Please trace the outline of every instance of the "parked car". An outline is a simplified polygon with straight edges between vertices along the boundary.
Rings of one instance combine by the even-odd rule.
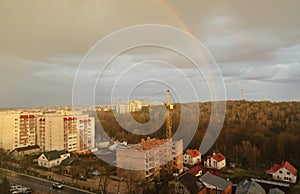
[[[28,187],[25,187],[21,185],[13,185],[10,190],[12,194],[28,194],[32,192],[32,189]]]
[[[61,183],[55,182],[52,184],[53,188],[60,189],[64,188],[63,187],[63,185]]]

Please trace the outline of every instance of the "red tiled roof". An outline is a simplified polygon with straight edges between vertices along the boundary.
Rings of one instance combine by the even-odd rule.
[[[192,168],[189,170],[189,173],[193,174],[195,176],[200,172],[198,171],[202,171],[202,168],[200,166],[196,166]]]
[[[216,154],[212,156],[210,156],[219,162],[227,158],[223,155],[224,154],[219,153],[217,154]]]
[[[276,172],[280,169],[282,168],[286,168],[288,170],[294,175],[296,176],[297,174],[297,169],[288,162],[286,161],[284,161],[280,164],[274,164],[273,167],[267,170],[266,169],[266,174],[272,174]]]
[[[186,149],[186,153],[192,156],[192,157],[196,157],[200,155],[200,152],[199,151],[195,149],[195,150],[188,149],[187,151]]]
[[[287,161],[285,161],[284,163],[283,161],[283,166],[287,169],[294,175],[296,176],[297,174],[297,169]]]
[[[278,164],[274,164],[273,167],[268,170],[266,170],[266,174],[271,174],[277,172],[281,167],[282,166]]]

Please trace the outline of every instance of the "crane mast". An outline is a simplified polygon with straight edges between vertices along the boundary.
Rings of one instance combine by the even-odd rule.
[[[170,92],[171,91],[167,90],[167,97],[166,110],[167,108],[166,117],[166,139],[171,140],[172,136],[172,117],[171,112],[173,109],[173,105],[171,103],[171,99]]]

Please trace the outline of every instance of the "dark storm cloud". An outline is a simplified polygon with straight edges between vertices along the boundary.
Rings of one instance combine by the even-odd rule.
[[[298,100],[300,96],[299,80],[300,32],[299,13],[300,2],[296,0],[280,1],[267,0],[263,1],[201,1],[195,0],[187,2],[176,0],[167,2],[173,11],[173,13],[159,1],[140,1],[136,0],[122,1],[85,1],[71,0],[42,2],[30,0],[25,2],[4,0],[0,2],[0,23],[1,27],[0,36],[0,85],[1,91],[0,106],[45,105],[51,105],[70,104],[73,80],[79,64],[86,53],[95,43],[110,33],[127,26],[149,23],[165,24],[191,31],[209,50],[219,65],[228,90],[228,97],[233,99],[240,98],[240,89],[245,87],[253,99],[260,100],[264,96],[272,100]],[[112,77],[118,76],[124,69],[126,65],[147,59],[142,56],[146,53],[154,59],[161,55],[163,59],[175,64],[184,71],[189,79],[199,78],[199,74],[195,73],[190,63],[175,53],[167,52],[157,49],[150,52],[149,50],[125,53],[120,59],[123,65],[117,65],[112,69],[108,70],[103,76],[108,87],[110,87],[113,81]],[[171,76],[166,69],[155,69],[158,75]],[[98,75],[94,72],[85,71],[90,78],[95,79]],[[185,28],[177,18],[181,18],[189,29]],[[292,95],[281,95],[282,90]],[[61,97],[53,98],[54,94]],[[199,82],[204,79],[200,76]]]

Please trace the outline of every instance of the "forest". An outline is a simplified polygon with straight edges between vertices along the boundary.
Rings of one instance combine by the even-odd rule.
[[[215,144],[207,154],[211,154],[213,151],[222,153],[227,157],[228,161],[245,167],[258,168],[268,168],[274,163],[279,163],[284,160],[286,160],[293,164],[296,168],[300,169],[300,102],[281,102],[259,101],[226,101],[226,113],[223,128]],[[184,104],[190,111],[187,116],[181,116],[181,108],[182,104],[175,104],[175,108],[172,112],[173,130],[175,133],[177,125],[181,122],[181,118],[186,120],[184,128],[188,131],[193,127],[188,124],[193,122],[193,120],[199,120],[197,129],[192,140],[188,146],[188,148],[198,149],[205,133],[211,116],[211,102],[205,102],[203,103],[192,103]],[[96,136],[103,136],[98,128],[102,127],[110,138],[119,139],[125,139],[130,143],[138,143],[143,136],[126,131],[117,122],[112,111],[98,111],[97,115],[99,119],[96,123]],[[134,128],[136,126],[127,118],[132,116],[134,120],[140,123],[145,123],[150,120],[149,107],[145,107],[140,111],[122,115],[122,119],[129,122],[125,126]],[[160,138],[165,138],[165,125],[164,124],[156,131],[148,136]],[[161,114],[161,107],[151,107],[154,117],[160,118]],[[193,109],[200,107],[200,114],[195,116]]]

